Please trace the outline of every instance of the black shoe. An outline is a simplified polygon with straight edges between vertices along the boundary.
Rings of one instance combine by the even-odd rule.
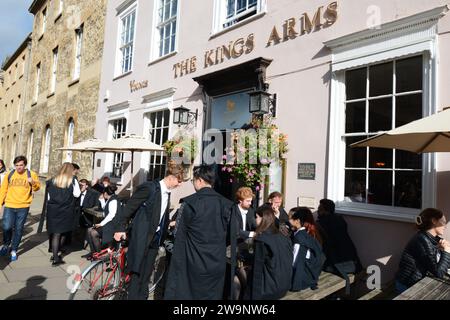
[[[50,258],[50,261],[54,261],[54,257],[53,254]],[[62,260],[62,256],[60,255],[57,257],[61,260]]]
[[[88,261],[92,260],[93,256],[92,253],[88,253],[88,254],[83,255],[80,257],[88,260],[90,260]]]
[[[65,260],[64,262],[60,257],[57,261],[53,261],[52,264],[53,267],[59,266],[60,265],[65,264]]]

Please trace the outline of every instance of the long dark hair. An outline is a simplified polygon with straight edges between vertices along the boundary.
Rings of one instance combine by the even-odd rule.
[[[323,240],[321,235],[315,222],[313,215],[311,211],[308,207],[297,207],[292,209],[291,209],[289,213],[291,217],[291,219],[295,220],[299,220],[301,224],[306,230],[309,235],[316,239],[319,243],[323,244]]]
[[[5,164],[3,160],[1,159],[0,158],[0,163],[2,166],[2,168],[0,168],[0,173],[4,173],[6,170]]]
[[[256,210],[256,215],[262,218],[260,225],[256,228],[256,232],[255,230],[256,235],[259,235],[268,230],[272,233],[278,233],[279,231],[275,223],[275,213],[271,206],[269,205],[263,205]]]

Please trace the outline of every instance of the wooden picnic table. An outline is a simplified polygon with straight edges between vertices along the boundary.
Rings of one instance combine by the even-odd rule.
[[[450,300],[450,281],[446,280],[428,277],[421,280],[398,296],[393,300]]]
[[[319,277],[318,287],[316,290],[306,289],[296,292],[289,291],[281,300],[321,300],[345,287],[346,285],[345,279],[331,273],[326,272],[322,272]],[[354,279],[354,275],[349,275],[350,283],[353,283]]]
[[[96,223],[100,221],[104,218],[104,212],[96,209],[98,208],[96,207],[92,207],[94,208],[84,208],[82,209],[84,213],[91,215],[94,219],[94,223]]]

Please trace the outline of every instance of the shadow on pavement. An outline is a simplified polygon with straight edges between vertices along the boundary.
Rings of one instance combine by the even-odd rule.
[[[19,290],[19,292],[5,299],[6,300],[17,300],[26,299],[32,297],[37,297],[41,300],[46,300],[47,296],[47,290],[40,286],[46,279],[45,277],[41,276],[33,276],[28,279],[26,283],[26,287],[23,288]]]

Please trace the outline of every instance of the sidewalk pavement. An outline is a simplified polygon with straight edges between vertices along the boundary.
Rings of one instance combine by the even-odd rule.
[[[81,249],[81,244],[75,243],[68,247],[66,253],[62,256],[66,264],[56,267],[52,267],[50,259],[52,253],[48,253],[48,235],[44,226],[43,233],[37,233],[43,203],[44,191],[41,190],[35,194],[28,218],[24,230],[24,235],[18,253],[18,260],[12,263],[9,256],[4,257],[0,257],[0,300],[13,300],[17,299],[24,300],[67,300],[75,271],[80,272],[88,265],[88,261],[80,257],[89,251]],[[2,231],[0,231],[0,239],[2,239]]]

